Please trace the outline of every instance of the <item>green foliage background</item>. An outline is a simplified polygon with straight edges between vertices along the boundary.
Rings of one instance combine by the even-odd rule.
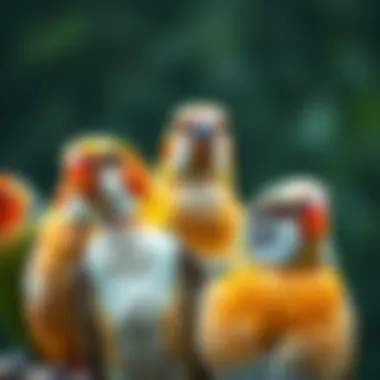
[[[336,236],[341,252],[341,261],[350,281],[362,321],[362,341],[359,379],[376,379],[380,372],[379,320],[380,316],[379,278],[380,256],[378,249],[380,226],[380,92],[378,71],[380,50],[378,46],[380,3],[374,0],[217,0],[192,1],[168,0],[141,2],[136,0],[104,2],[102,6],[79,0],[58,2],[20,0],[6,3],[1,14],[0,65],[0,154],[1,166],[25,173],[44,194],[48,195],[57,174],[57,152],[66,139],[82,131],[101,129],[118,132],[133,139],[151,159],[155,155],[157,141],[167,109],[174,103],[188,97],[216,97],[230,106],[234,116],[238,148],[240,189],[245,198],[258,186],[269,179],[295,172],[312,172],[329,182],[333,193],[336,219]]]

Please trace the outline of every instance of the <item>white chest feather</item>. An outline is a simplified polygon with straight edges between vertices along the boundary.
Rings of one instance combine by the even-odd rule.
[[[174,290],[176,276],[176,245],[170,237],[162,233],[150,230],[138,230],[126,232],[108,232],[96,238],[92,243],[86,255],[86,266],[94,283],[98,298],[99,306],[103,309],[113,328],[119,349],[126,360],[135,361],[137,357],[146,357],[153,350],[160,350],[160,332],[158,324],[161,319],[163,309],[165,309],[171,301]]]
[[[112,320],[116,321],[132,314],[150,312],[164,306],[175,278],[175,263],[176,249],[175,244],[169,237],[155,231],[145,230],[136,231],[110,231],[96,238],[92,243],[86,257],[86,264],[100,297],[100,301]]]

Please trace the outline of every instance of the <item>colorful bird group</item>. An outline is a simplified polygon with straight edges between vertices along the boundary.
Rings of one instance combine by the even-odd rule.
[[[134,146],[114,136],[90,134],[72,141],[61,151],[59,180],[50,201],[43,207],[39,204],[34,190],[14,173],[0,174],[0,326],[13,345],[30,348],[39,362],[51,369],[51,378],[70,379],[77,373],[85,373],[88,379],[172,380],[176,379],[261,380],[309,379],[314,380],[344,380],[350,375],[355,357],[356,322],[354,309],[333,248],[330,200],[327,190],[315,178],[295,177],[279,181],[265,188],[247,206],[240,200],[236,189],[233,129],[227,110],[218,103],[200,100],[183,104],[172,111],[165,128],[156,165],[152,168]]]

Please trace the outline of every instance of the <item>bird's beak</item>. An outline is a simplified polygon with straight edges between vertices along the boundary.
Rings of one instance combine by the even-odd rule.
[[[300,221],[303,232],[306,237],[310,239],[320,239],[324,237],[328,232],[330,223],[329,218],[328,212],[326,206],[320,202],[316,201],[310,201],[303,206],[300,217]]]

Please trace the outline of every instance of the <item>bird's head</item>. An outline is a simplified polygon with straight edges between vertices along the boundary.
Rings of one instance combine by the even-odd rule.
[[[4,241],[8,240],[19,233],[25,226],[30,218],[33,204],[33,192],[29,185],[13,174],[2,172],[0,175],[0,239]]]
[[[69,144],[63,152],[62,163],[62,173],[63,177],[61,182],[67,185],[74,193],[95,204],[118,203],[117,199],[131,202],[136,200],[141,201],[148,195],[150,188],[150,177],[147,167],[138,153],[128,145],[116,138],[111,136],[90,135],[76,140]]]
[[[304,243],[318,243],[324,241],[330,234],[330,209],[327,191],[321,183],[313,178],[290,178],[278,182],[266,189],[253,201],[250,212],[249,229],[249,236],[252,248],[265,260],[287,260],[292,258]]]
[[[189,102],[176,107],[170,116],[166,133],[164,134],[162,158],[163,162],[169,166],[176,176],[184,178],[197,177],[204,177],[213,178],[228,175],[231,170],[233,158],[232,157],[233,144],[232,137],[229,130],[229,117],[227,111],[220,105],[212,102],[204,101]]]

